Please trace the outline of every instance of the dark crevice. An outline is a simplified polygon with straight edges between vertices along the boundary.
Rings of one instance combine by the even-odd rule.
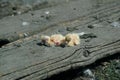
[[[9,43],[10,43],[10,41],[6,39],[0,39],[0,48],[5,45]]]
[[[29,75],[25,75],[14,80],[19,80],[23,79],[28,76],[30,75],[28,74]]]
[[[104,62],[110,62],[112,60],[120,59],[120,53],[117,53],[108,57],[106,57],[102,59],[98,60],[94,63],[90,65],[81,67],[79,67],[76,69],[71,69],[60,73],[52,76],[46,79],[43,80],[83,80],[82,77],[84,76],[83,71],[86,69],[91,69],[91,70],[95,69],[99,66]],[[97,79],[96,78],[96,80],[97,80]]]

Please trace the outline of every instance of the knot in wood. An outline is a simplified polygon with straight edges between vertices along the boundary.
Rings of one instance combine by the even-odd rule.
[[[88,57],[90,53],[90,51],[86,49],[83,51],[83,56],[86,57]]]

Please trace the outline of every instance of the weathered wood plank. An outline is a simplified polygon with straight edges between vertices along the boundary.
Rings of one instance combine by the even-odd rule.
[[[85,38],[87,39],[82,38],[81,40],[81,44],[77,46],[73,47],[63,47],[65,48],[59,47],[51,47],[41,46],[37,44],[41,41],[37,37],[33,36],[23,39],[18,40],[7,45],[0,48],[0,80],[39,80],[47,78],[55,74],[74,68],[88,65],[93,63],[97,60],[107,56],[115,54],[120,51],[120,28],[118,27],[112,27],[108,21],[109,20],[114,21],[118,20],[118,19],[120,15],[120,9],[118,4],[113,4],[106,7],[106,6],[96,9],[92,12],[85,14],[85,16],[75,15],[69,18],[64,18],[64,16],[61,17],[66,11],[58,10],[59,14],[57,16],[59,15],[59,17],[55,19],[51,20],[51,22],[46,23],[43,25],[47,25],[51,28],[45,28],[44,32],[37,31],[41,33],[37,34],[38,35],[43,34],[47,34],[60,33],[79,32],[93,33],[96,37],[92,38]],[[27,28],[24,30],[24,28],[20,28],[16,30],[18,31],[32,31],[28,29],[34,29],[32,28]],[[66,29],[69,25],[70,28],[78,28],[75,30],[71,31],[67,31]],[[69,13],[65,14],[66,17],[72,15],[70,14],[74,15],[72,11]],[[88,25],[93,25],[91,24],[96,24],[92,29],[88,28]],[[43,30],[42,26],[40,25],[41,26],[35,28],[33,31],[39,30],[38,29],[38,28]],[[71,10],[70,4],[69,4],[65,10]],[[4,23],[1,22],[2,25],[8,27],[8,26],[7,22]],[[22,18],[25,16],[29,17],[29,15],[28,14],[24,14],[23,16],[22,14]],[[12,22],[12,20],[15,20],[14,18],[10,19],[7,20]],[[65,30],[62,32],[57,32],[62,29],[63,30]],[[75,3],[70,3],[76,6],[74,7],[79,7],[75,5]],[[17,16],[15,17],[21,18],[21,16]],[[60,16],[61,18],[57,21],[56,21]],[[51,23],[53,23],[52,27],[50,27]],[[16,21],[20,24],[18,20],[18,18]],[[53,10],[54,12],[54,8],[50,8]],[[38,19],[36,15],[35,19]],[[11,31],[7,33],[11,33],[13,31]],[[7,32],[3,33],[0,31],[3,34],[7,34],[5,33]],[[34,12],[38,14],[39,10],[38,12]],[[6,31],[7,27],[6,29],[2,29]],[[55,9],[57,10],[57,6]],[[19,26],[13,25],[17,27]],[[62,6],[65,7],[66,5]],[[76,14],[78,13],[77,11]],[[30,21],[32,20],[27,20]],[[3,21],[4,22],[4,18]]]
[[[91,30],[92,29],[85,30],[88,32],[93,32],[96,36],[97,34],[97,38],[94,38],[89,41],[91,42],[85,42],[86,39],[82,39],[81,44],[81,45],[73,47],[67,47],[63,48],[59,47],[52,47],[40,46],[36,44],[40,41],[38,40],[28,40],[28,43],[23,42],[20,47],[17,47],[13,45],[13,47],[9,45],[8,47],[2,48],[0,49],[2,53],[0,55],[0,64],[1,62],[0,71],[0,79],[3,80],[17,80],[21,79],[28,80],[32,80],[43,79],[51,76],[52,75],[57,74],[63,71],[82,66],[88,65],[96,61],[97,60],[107,56],[110,55],[114,54],[120,51],[120,35],[119,28],[113,28],[109,26],[105,26],[107,27],[97,27]],[[9,48],[12,48],[7,51],[5,50]]]
[[[101,6],[99,7],[101,8],[96,8],[92,7],[95,5],[99,5],[99,4],[93,1],[92,3],[90,0],[85,1],[81,1],[77,0],[75,1],[71,1],[67,4],[65,4],[49,8],[41,9],[43,10],[32,11],[28,13],[25,14],[12,17],[12,16],[7,17],[0,20],[0,39],[7,39],[11,42],[17,40],[21,38],[24,38],[24,33],[28,35],[26,36],[30,36],[36,33],[42,32],[48,28],[54,27],[58,25],[59,24],[63,24],[68,21],[73,20],[82,19],[82,21],[85,17],[86,19],[85,15],[86,16],[88,17],[87,18],[91,17],[95,16],[99,14],[101,14],[100,18],[101,17],[105,17],[106,15],[100,13],[111,13],[112,10],[112,13],[117,11],[117,13],[119,8],[119,4],[118,2],[112,3],[107,4],[107,3]],[[46,19],[45,17],[49,15],[46,15],[45,13],[45,11],[49,11],[50,13],[50,19]],[[30,24],[26,26],[22,26],[23,21],[24,22],[28,22]],[[74,10],[75,7],[78,10]],[[71,4],[72,6],[74,8],[71,8]],[[30,14],[34,14],[33,16]],[[45,16],[44,17],[40,17],[43,16]],[[67,11],[68,13],[65,12]],[[85,9],[82,9],[83,8]]]

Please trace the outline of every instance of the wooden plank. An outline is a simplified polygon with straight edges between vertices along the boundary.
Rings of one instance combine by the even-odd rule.
[[[64,20],[58,21],[58,24],[54,25],[54,26],[44,30],[43,32],[39,32],[39,34],[22,39],[20,39],[0,48],[0,80],[38,80],[45,79],[51,76],[70,69],[88,65],[94,63],[95,61],[110,55],[116,54],[116,53],[120,52],[120,27],[115,27],[111,26],[111,23],[108,23],[108,19],[113,22],[119,19],[120,13],[119,5],[114,4],[110,7],[106,7],[99,9],[95,9],[96,14],[93,14],[93,12],[88,15],[81,17],[77,18],[79,16],[75,16],[76,18],[71,18],[74,20],[69,19],[65,19],[68,20],[64,22]],[[81,44],[77,46],[71,47],[63,47],[65,48],[59,47],[49,47],[37,45],[40,41],[39,37],[35,37],[40,35],[41,34],[46,34],[51,35],[49,34],[57,33],[55,32],[64,34],[68,33],[77,32],[84,32],[89,34],[93,33],[95,37],[86,36],[81,37]],[[93,27],[92,29],[87,27],[89,26],[88,25]],[[70,31],[65,28],[71,28],[71,30]],[[27,17],[27,14],[23,15],[22,16],[22,17],[26,15]],[[71,14],[67,14],[68,17]],[[76,3],[72,3],[70,4],[74,4]],[[68,8],[69,7],[65,8],[68,9]],[[11,19],[14,20],[14,19],[15,18]],[[59,14],[62,15],[64,14]],[[62,23],[60,22],[63,21]],[[51,24],[46,24],[49,25]],[[60,32],[57,31],[62,31]]]
[[[53,7],[42,9],[43,10],[32,11],[25,14],[14,16],[15,17],[11,16],[7,17],[0,20],[0,39],[6,39],[10,41],[10,42],[26,37],[25,34],[27,34],[27,36],[30,36],[37,33],[42,32],[48,28],[54,27],[58,25],[59,24],[63,24],[70,21],[71,20],[73,21],[78,19],[82,19],[87,18],[84,16],[90,17],[97,16],[95,15],[101,14],[102,17],[104,15],[100,13],[112,11],[114,12],[115,10],[118,11],[119,7],[119,2],[116,1],[115,3],[106,3],[99,8],[95,8],[92,6],[99,4],[93,1],[93,2],[89,1],[91,0],[83,1],[82,2],[78,0],[75,1],[71,1],[68,3],[61,5],[60,5]],[[28,22],[29,25],[25,26],[22,25],[23,22]],[[48,11],[51,13],[48,15],[46,15],[45,12]],[[46,19],[46,16],[50,17],[50,19]],[[75,7],[78,10],[74,10]],[[72,4],[72,9],[71,7]],[[30,15],[33,14],[35,15]],[[86,5],[87,3],[87,7]],[[67,12],[69,13],[66,13]],[[44,17],[41,17],[42,16]]]
[[[3,80],[21,80],[19,79],[32,80],[43,79],[51,76],[52,75],[57,74],[61,72],[69,69],[78,67],[88,65],[96,61],[97,60],[102,58],[116,53],[120,51],[120,31],[119,33],[120,28],[115,28],[108,26],[104,27],[104,24],[103,27],[97,27],[91,30],[92,29],[85,30],[90,33],[90,32],[94,33],[97,37],[92,39],[88,42],[86,42],[86,39],[82,39],[81,44],[77,46],[73,47],[67,47],[63,48],[59,47],[52,47],[40,46],[36,44],[39,42],[39,39],[35,41],[34,39],[29,41],[28,39],[28,43],[23,42],[20,47],[17,47],[14,45],[10,45],[0,49],[1,50],[0,59],[1,66],[0,67],[0,79]],[[17,42],[13,43],[15,44]]]

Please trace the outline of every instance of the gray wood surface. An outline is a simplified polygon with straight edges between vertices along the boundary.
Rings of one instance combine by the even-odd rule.
[[[76,69],[77,68],[83,66],[89,65],[100,59],[117,53],[120,52],[120,27],[114,27],[110,24],[113,22],[120,22],[119,20],[120,12],[120,7],[116,2],[115,4],[104,5],[104,6],[99,8],[92,12],[84,16],[77,15],[73,15],[76,17],[71,17],[72,19],[73,20],[69,19],[65,18],[66,19],[61,19],[61,21],[57,21],[60,23],[55,23],[49,28],[45,28],[42,32],[38,32],[32,36],[21,39],[15,39],[11,43],[6,45],[1,48],[0,49],[0,80],[40,80],[45,79],[53,75],[58,74],[61,72],[66,71],[72,68]],[[88,34],[94,34],[91,36],[85,36],[81,37],[81,44],[73,47],[48,47],[43,45],[39,45],[40,42],[39,35],[44,34],[51,35],[49,34],[59,33],[63,34],[70,33],[75,33],[84,32]],[[24,30],[21,28],[16,28],[16,30],[22,32],[22,30],[26,32],[27,29],[27,31],[31,31],[30,28],[26,28],[26,30]],[[20,15],[10,19],[12,20],[17,19],[18,17],[27,15],[28,13],[21,15]],[[94,28],[88,28],[91,24]],[[57,18],[53,20],[53,22],[58,19],[59,18]],[[36,31],[39,27],[35,29],[32,31]],[[9,23],[5,25],[7,26],[12,23]],[[11,29],[8,33],[12,33]],[[6,32],[2,34],[2,36],[6,34]],[[63,12],[58,14],[63,15]],[[67,17],[71,14],[66,14]],[[10,20],[8,16],[8,18],[8,23]],[[6,31],[5,27],[2,29]],[[66,11],[69,8],[65,8]],[[0,22],[0,24],[5,24],[1,22]],[[70,3],[74,5],[76,4],[72,3]],[[38,14],[37,12],[34,13]],[[3,21],[4,23],[4,18]],[[68,30],[66,29],[69,28]]]

